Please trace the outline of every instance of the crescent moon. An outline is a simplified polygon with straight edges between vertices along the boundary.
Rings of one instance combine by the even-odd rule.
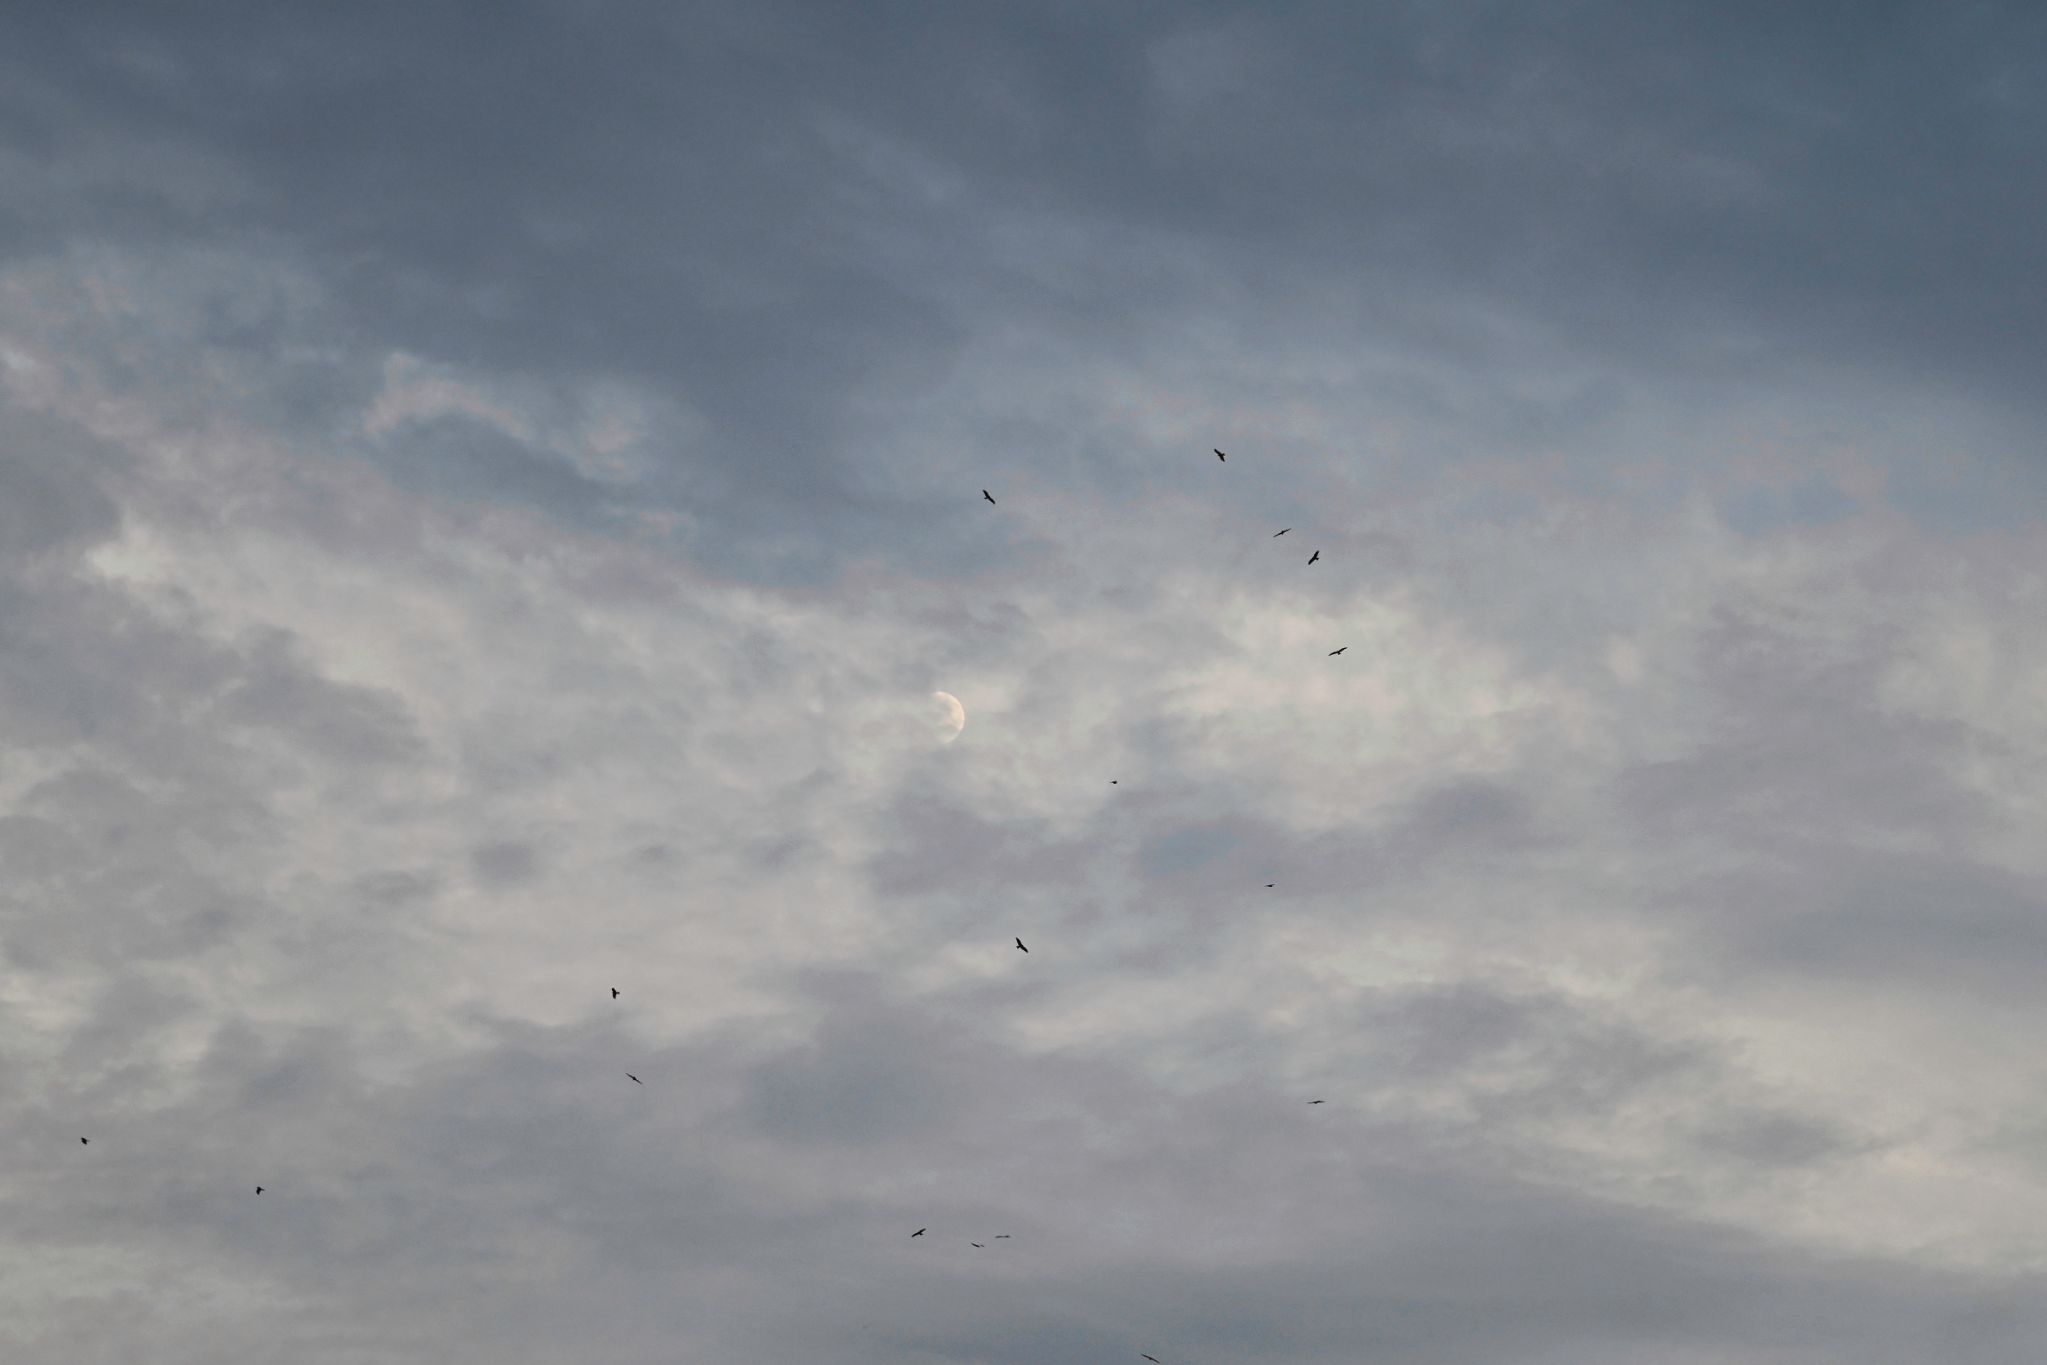
[[[949,744],[955,740],[964,728],[966,713],[958,698],[944,691],[934,691],[932,697],[939,707],[938,721],[941,728],[941,742]]]

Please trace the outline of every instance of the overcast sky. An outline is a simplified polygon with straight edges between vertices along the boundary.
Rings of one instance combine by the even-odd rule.
[[[1643,1365],[2037,1365],[2047,1342],[2047,301],[2047,10],[2021,3],[800,4],[796,2],[177,5],[8,4],[0,43],[0,1346],[25,1363],[830,1365]],[[967,713],[948,742],[934,689]]]

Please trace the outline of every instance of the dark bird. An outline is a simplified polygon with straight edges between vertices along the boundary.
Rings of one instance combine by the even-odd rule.
[[[620,993],[618,989],[614,987],[615,988],[610,988],[612,998],[615,999],[619,997]]]
[[[1306,1102],[1310,1105],[1317,1105],[1325,1103],[1325,1101],[1321,1099]]]
[[[983,1248],[984,1244],[970,1242],[970,1246],[977,1248]]]
[[[921,1227],[910,1235],[912,1239],[924,1235],[927,1229]]]
[[[624,1073],[627,1074],[629,1079],[633,1080],[637,1084],[645,1084],[636,1076],[632,1075],[632,1073]]]
[[[1344,652],[1347,648],[1347,646],[1330,652],[1330,657],[1334,657]]]
[[[1272,538],[1276,538],[1288,533],[1291,528],[1285,528],[1279,532],[1274,534]]]
[[[1319,549],[1311,555],[1311,559],[1307,562],[1311,565],[1319,560]]]
[[[1112,779],[1110,781],[1110,785],[1117,785],[1119,780]]]
[[[81,1145],[87,1145],[89,1140],[81,1136]]]
[[[1157,1358],[1141,1353],[1143,1359],[1153,1362],[1153,1365],[1160,1365]]]
[[[984,499],[988,501],[994,506],[995,502],[988,490],[984,489],[983,492]]]
[[[1028,953],[1028,950],[1022,942],[1019,936],[1015,939],[1016,947],[1022,951]]]
[[[1226,462],[1226,455],[1218,449],[1215,449],[1214,452],[1220,461]]]
[[[1266,884],[1267,889],[1272,889],[1276,884]]]
[[[998,1234],[995,1239],[1008,1239],[1013,1235],[1007,1234]]]
[[[258,1185],[255,1189],[256,1194],[259,1195],[264,1192],[264,1187]]]

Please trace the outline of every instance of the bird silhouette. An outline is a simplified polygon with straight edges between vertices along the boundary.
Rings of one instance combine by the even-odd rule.
[[[912,1239],[924,1235],[928,1228],[921,1228],[910,1235]]]
[[[977,1248],[983,1248],[984,1244],[970,1242],[970,1246]]]
[[[1276,538],[1288,533],[1291,528],[1284,528],[1282,531],[1275,533],[1272,538]]]
[[[1267,889],[1271,889],[1274,888],[1275,884],[1266,884]]]
[[[1307,562],[1311,565],[1319,560],[1319,549],[1311,555],[1311,559]]]
[[[1214,452],[1220,461],[1226,462],[1226,455],[1218,449],[1215,449]]]
[[[1153,1362],[1153,1365],[1161,1365],[1157,1358],[1141,1353],[1143,1359]]]
[[[1310,1105],[1319,1105],[1325,1103],[1325,1101],[1321,1099],[1306,1102]]]
[[[1016,946],[1018,949],[1027,953],[1029,951],[1022,942],[1019,936],[1015,940]]]
[[[1110,781],[1110,785],[1117,785],[1119,780],[1112,779]]]
[[[1013,1235],[1007,1234],[998,1234],[995,1239],[1008,1239]]]
[[[988,501],[994,506],[995,502],[988,490],[984,489],[983,492],[984,499]]]
[[[1330,657],[1334,657],[1344,652],[1348,648],[1346,646],[1330,652]]]
[[[633,1080],[637,1084],[644,1084],[639,1078],[631,1073],[624,1073],[627,1074],[629,1079]]]
[[[610,988],[611,996],[614,999],[618,998],[620,994],[619,989],[615,988]]]
[[[264,1192],[264,1187],[259,1185],[255,1187],[255,1193],[259,1195]]]
[[[81,1136],[81,1145],[88,1145],[89,1140]]]

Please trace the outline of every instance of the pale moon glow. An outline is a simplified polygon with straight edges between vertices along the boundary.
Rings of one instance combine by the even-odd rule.
[[[931,695],[935,704],[935,719],[940,727],[942,742],[949,743],[956,739],[963,729],[966,717],[965,710],[958,698],[944,691],[936,691]]]

